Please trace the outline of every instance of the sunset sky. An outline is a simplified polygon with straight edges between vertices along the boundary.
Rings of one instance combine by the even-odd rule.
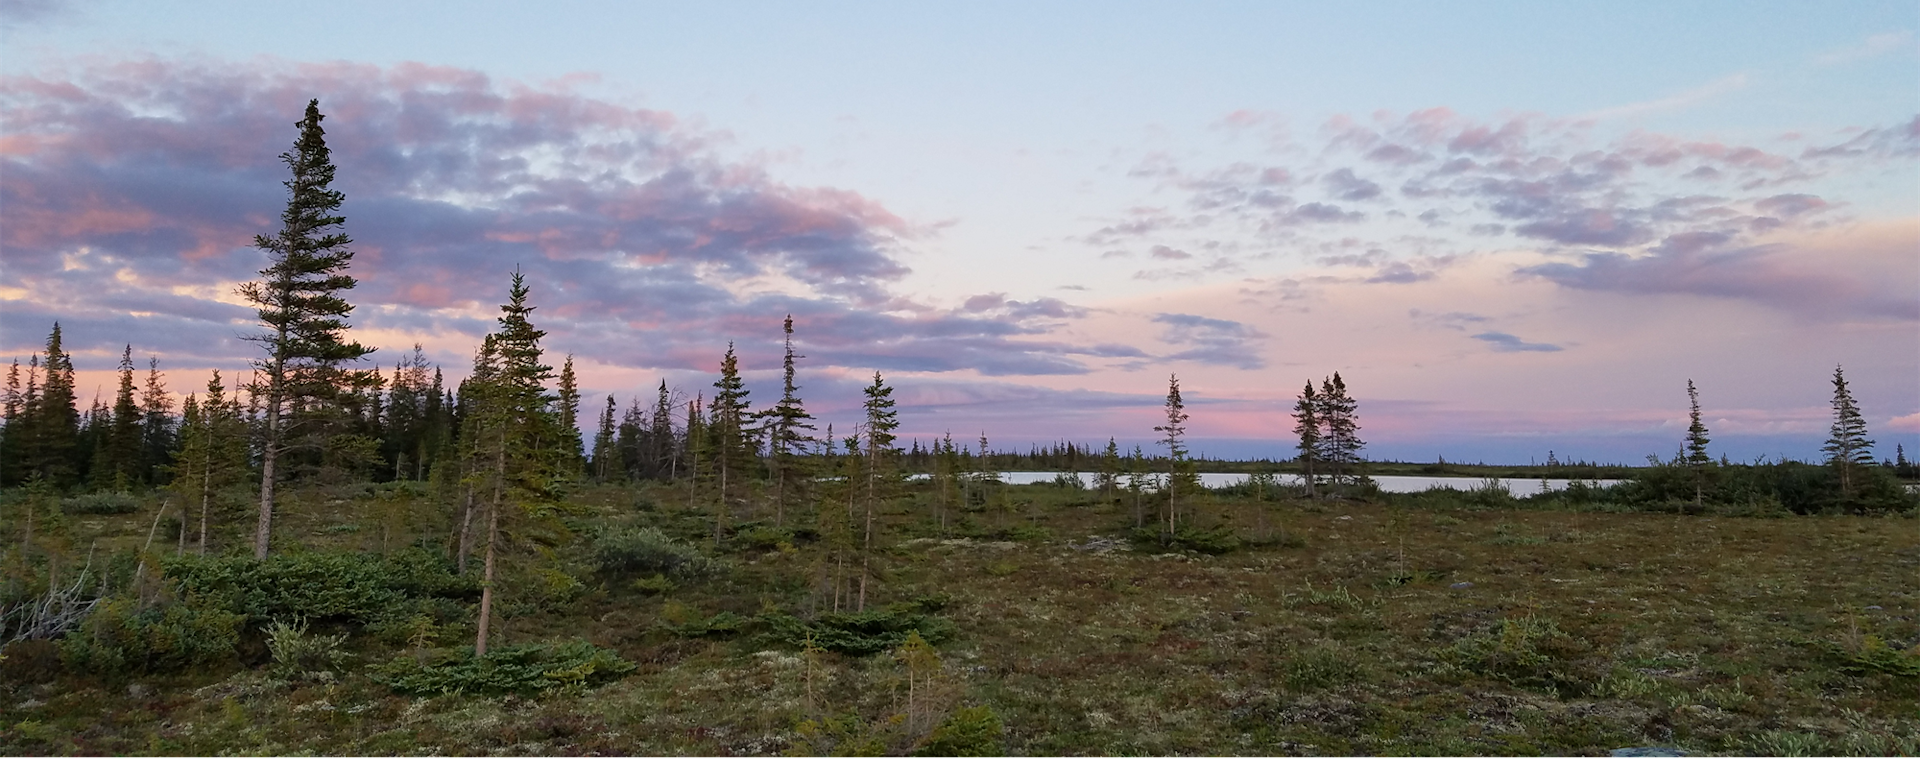
[[[355,335],[389,368],[417,341],[451,376],[463,375],[516,266],[527,275],[553,360],[575,353],[593,418],[606,395],[651,397],[661,379],[688,394],[710,390],[728,341],[736,343],[758,407],[777,397],[781,317],[795,315],[804,396],[817,418],[847,426],[875,370],[897,389],[904,434],[1018,446],[1052,440],[1151,442],[1170,373],[1180,377],[1198,450],[1221,456],[1288,456],[1288,412],[1303,383],[1340,371],[1357,400],[1367,456],[1384,459],[1639,461],[1678,450],[1686,425],[1686,381],[1698,384],[1715,455],[1816,457],[1829,423],[1832,370],[1843,364],[1882,458],[1920,444],[1920,13],[1899,2],[823,3],[125,2],[0,1],[0,359],[28,359],[59,320],[80,371],[82,403],[110,390],[122,346],[158,357],[175,392],[247,367],[254,316],[233,290],[267,263],[250,239],[276,229],[295,126],[308,99],[319,98],[355,252]]]

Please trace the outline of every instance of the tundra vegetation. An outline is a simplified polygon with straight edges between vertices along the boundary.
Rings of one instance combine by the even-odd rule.
[[[501,314],[455,387],[416,350],[386,374],[353,366],[365,349],[347,336],[347,260],[315,105],[301,124],[285,231],[261,248],[323,251],[325,276],[261,272],[262,374],[236,390],[218,376],[174,410],[156,359],[137,395],[132,346],[123,353],[118,398],[80,413],[59,326],[41,354],[9,372],[0,438],[0,752],[11,754],[564,754],[1206,754],[1593,754],[1620,747],[1667,744],[1695,753],[1920,755],[1920,526],[1906,453],[1879,463],[1841,369],[1834,371],[1834,424],[1823,463],[1712,460],[1697,387],[1686,387],[1693,423],[1675,455],[1636,467],[1558,462],[1528,467],[1365,461],[1358,404],[1338,373],[1306,386],[1274,448],[1299,453],[1283,462],[1196,462],[1184,446],[1189,401],[1171,377],[1158,453],[1064,442],[1021,452],[896,438],[905,415],[877,372],[856,420],[816,420],[804,406],[804,325],[786,319],[782,397],[753,409],[733,349],[716,350],[712,391],[659,387],[624,410],[609,397],[584,436],[571,356],[555,372],[538,328],[539,283],[504,273]],[[1368,477],[1387,473],[1486,477],[1480,488],[1385,494]],[[1571,487],[1518,498],[1498,478],[1580,478]],[[1012,486],[997,476],[1009,468],[1058,471],[1052,482]],[[1199,471],[1249,473],[1233,487],[1203,487]]]

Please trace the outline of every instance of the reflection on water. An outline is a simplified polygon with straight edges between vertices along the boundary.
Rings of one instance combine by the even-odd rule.
[[[1435,487],[1451,488],[1464,491],[1482,488],[1488,482],[1487,478],[1410,476],[1376,476],[1371,479],[1385,492],[1408,493],[1423,491]],[[1565,479],[1530,479],[1498,479],[1513,496],[1520,497],[1534,495],[1544,490],[1561,490],[1572,481]],[[1062,473],[1048,472],[1015,471],[998,473],[1002,482],[1018,485],[1053,482]],[[1211,489],[1243,483],[1248,475],[1232,473],[1201,473],[1199,477],[1203,485]],[[1284,485],[1301,485],[1302,479],[1293,475],[1275,475],[1276,481]],[[1609,486],[1623,481],[1615,480],[1581,480],[1590,485]],[[1094,473],[1080,473],[1079,478],[1088,486],[1094,485]],[[1155,484],[1162,475],[1144,475],[1145,479]]]

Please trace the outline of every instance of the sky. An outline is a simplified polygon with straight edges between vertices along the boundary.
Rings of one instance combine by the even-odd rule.
[[[802,396],[820,422],[849,426],[876,371],[895,389],[904,435],[1017,447],[1058,440],[1152,446],[1170,377],[1178,377],[1196,450],[1216,457],[1287,457],[1294,396],[1337,371],[1356,400],[1368,457],[1399,460],[1636,462],[1680,448],[1693,380],[1717,455],[1814,459],[1831,421],[1832,375],[1841,366],[1883,458],[1920,442],[1920,8],[1909,2],[805,3],[153,2],[0,0],[0,359],[30,357],[57,320],[81,374],[81,396],[109,389],[123,346],[159,361],[176,393],[247,368],[257,319],[234,290],[267,264],[251,238],[276,231],[295,120],[319,98],[354,251],[354,333],[389,368],[418,345],[453,378],[464,374],[517,269],[526,274],[551,356],[574,355],[593,419],[606,397],[650,399],[661,382],[686,395],[710,391],[727,344],[734,344],[758,406],[778,397],[782,317],[794,315]]]

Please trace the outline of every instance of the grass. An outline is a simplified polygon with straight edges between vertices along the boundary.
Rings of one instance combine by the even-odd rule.
[[[1666,744],[1696,753],[1916,755],[1920,724],[1920,525],[1911,517],[1730,517],[1484,506],[1461,499],[1257,503],[1218,497],[1194,510],[1196,523],[1236,531],[1246,545],[1220,556],[1131,544],[1132,503],[1103,503],[1090,493],[1041,485],[1012,488],[1019,514],[961,513],[976,535],[940,534],[924,503],[887,512],[876,606],[919,604],[953,626],[935,669],[909,691],[907,666],[889,655],[853,656],[793,644],[763,622],[807,613],[817,542],[731,541],[713,578],[596,573],[585,537],[544,561],[585,584],[573,598],[508,618],[496,641],[512,644],[579,638],[614,651],[637,669],[613,683],[534,694],[401,696],[371,679],[372,665],[422,651],[357,632],[344,644],[355,656],[331,679],[282,679],[263,663],[206,673],[115,680],[32,667],[33,648],[8,649],[0,680],[0,751],[9,754],[630,754],[768,754],[857,750],[906,753],[937,735],[998,741],[991,749],[1013,755],[1602,754],[1614,748]],[[601,488],[577,493],[578,524],[653,527],[712,554],[707,514],[682,505],[684,491]],[[295,516],[311,548],[395,549],[436,527],[382,516],[389,502],[313,498],[304,503],[335,510]],[[138,546],[153,519],[146,508],[126,516],[88,515],[68,526],[72,546]],[[327,533],[326,524],[400,526]],[[445,647],[471,629],[445,631]]]

